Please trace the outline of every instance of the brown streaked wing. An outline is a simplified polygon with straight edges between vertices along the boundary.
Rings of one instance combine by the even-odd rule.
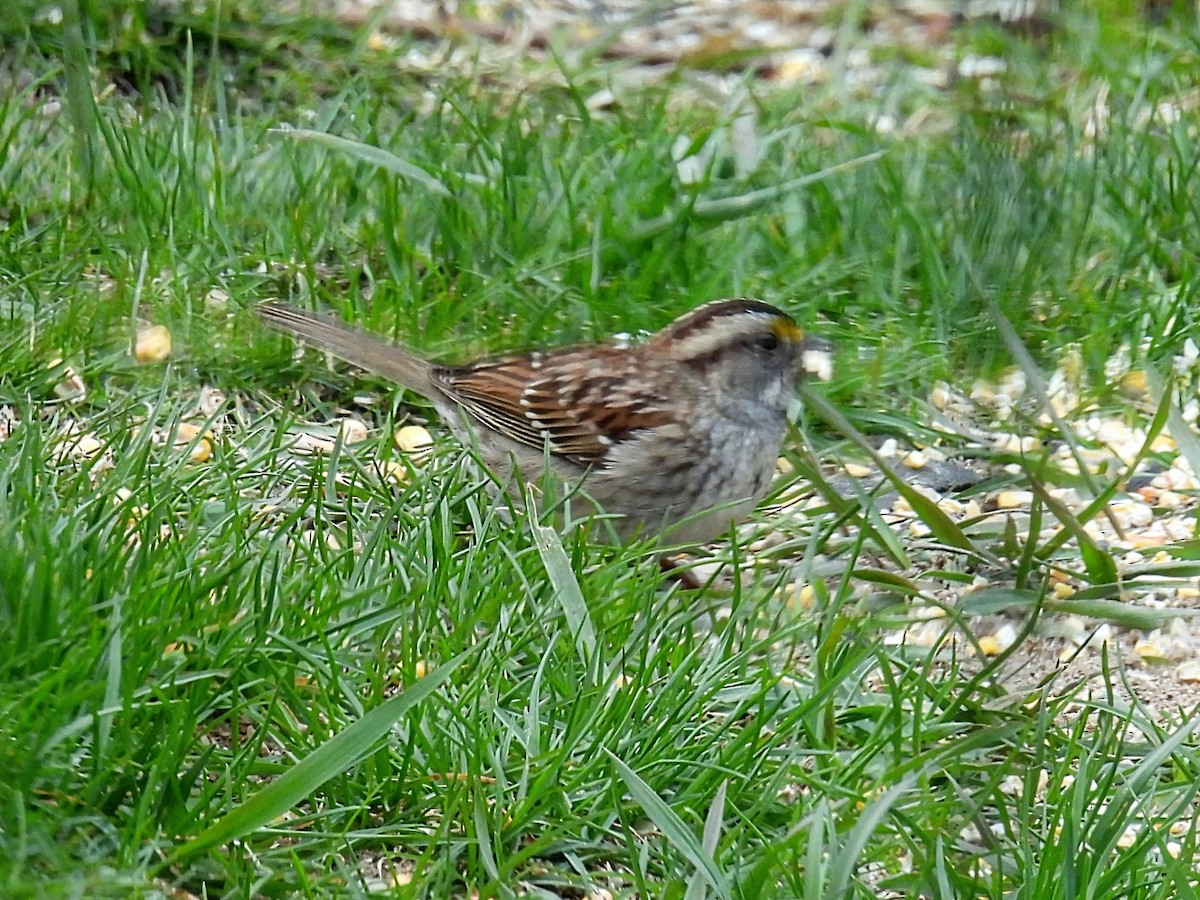
[[[597,366],[594,349],[586,352],[514,357],[461,368],[439,368],[433,374],[434,381],[484,426],[539,451],[549,439],[551,452],[582,465],[602,465],[614,446],[644,430],[671,422],[668,399],[648,389],[636,375],[634,364],[623,352],[613,352]]]

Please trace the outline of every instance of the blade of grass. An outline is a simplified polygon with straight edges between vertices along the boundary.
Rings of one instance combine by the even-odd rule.
[[[605,749],[634,800],[642,807],[648,817],[667,839],[689,862],[720,898],[731,898],[729,883],[713,858],[679,816],[636,772],[609,750]]]
[[[716,853],[723,826],[725,801],[728,785],[728,781],[722,781],[707,812],[702,838],[702,848],[707,857],[714,858]],[[690,880],[684,900],[703,900],[706,893],[705,882],[699,871],[696,871]]]
[[[311,142],[417,183],[438,196],[448,197],[453,196],[445,184],[422,168],[379,147],[332,134],[305,129],[276,129],[275,131],[294,140]]]
[[[530,517],[530,526],[534,542],[563,613],[580,659],[586,665],[596,657],[596,635],[583,594],[557,531],[551,527],[541,525]],[[526,501],[528,509],[533,509],[535,497],[531,489],[527,489]]]
[[[375,746],[405,714],[441,686],[474,650],[468,650],[439,666],[413,685],[373,709],[319,747],[277,779],[176,850],[169,859],[172,863],[195,855],[214,846],[242,838],[281,815],[333,777],[346,771],[370,753]]]
[[[877,151],[779,184],[731,197],[711,200],[689,199],[687,203],[652,219],[636,223],[631,227],[630,235],[633,240],[641,240],[653,237],[671,228],[682,216],[686,215],[702,221],[721,222],[743,217],[771,202],[799,189],[819,182],[876,160],[884,155],[884,151]]]
[[[978,546],[930,499],[915,489],[896,473],[889,463],[881,457],[860,432],[834,407],[818,394],[802,387],[801,392],[806,406],[862,449],[898,491],[909,503],[937,540],[947,546],[968,552],[998,567],[1001,563],[987,550]]]

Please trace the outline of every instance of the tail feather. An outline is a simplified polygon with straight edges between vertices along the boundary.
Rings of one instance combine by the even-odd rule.
[[[310,312],[275,302],[268,302],[257,307],[256,312],[264,324],[278,331],[285,333],[330,352],[341,359],[386,378],[408,389],[429,397],[437,393],[430,380],[431,364],[407,351],[372,334],[348,325],[331,317]]]

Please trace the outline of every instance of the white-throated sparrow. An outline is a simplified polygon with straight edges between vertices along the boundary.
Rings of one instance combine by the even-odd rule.
[[[428,398],[459,439],[478,448],[479,456],[501,483],[508,483],[516,467],[524,481],[537,484],[548,461],[557,479],[572,487],[583,479],[582,491],[613,518],[616,535],[623,540],[637,533],[659,534],[676,543],[698,543],[713,539],[749,512],[768,490],[785,433],[788,406],[802,374],[829,375],[828,344],[805,338],[794,320],[779,309],[752,298],[713,301],[682,316],[638,346],[592,345],[534,352],[462,365],[433,364],[398,346],[331,318],[271,302],[260,306],[257,313],[268,326],[297,337]]]

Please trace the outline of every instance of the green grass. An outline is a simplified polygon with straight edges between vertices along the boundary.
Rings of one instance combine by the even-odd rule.
[[[1113,11],[1101,23],[1068,11],[1046,47],[982,26],[963,31],[954,52],[1004,53],[1011,68],[994,88],[968,82],[936,94],[898,74],[882,92],[752,89],[761,161],[741,177],[727,139],[731,113],[689,100],[686,80],[627,92],[611,110],[588,107],[614,64],[483,84],[471,72],[411,75],[329,23],[150,14],[135,3],[94,9],[78,32],[17,13],[0,22],[0,405],[19,421],[0,445],[0,894],[7,896],[324,896],[379,891],[374,872],[405,873],[395,896],[779,896],[1194,897],[1200,760],[1189,709],[1156,710],[1122,701],[1120,660],[1105,660],[1108,697],[1055,677],[1014,692],[953,633],[966,617],[1015,608],[1037,619],[1059,609],[1148,628],[1169,614],[1123,601],[1164,577],[1194,585],[1191,542],[1134,572],[1083,530],[1123,488],[1126,469],[1073,477],[1046,451],[1023,458],[1014,485],[1075,486],[1098,501],[1081,514],[1040,493],[1031,517],[1064,524],[1063,538],[1031,537],[993,518],[951,519],[910,493],[928,537],[888,524],[870,497],[838,495],[814,459],[862,458],[855,431],[930,441],[926,396],[941,378],[961,388],[1016,362],[1033,377],[1076,345],[1090,400],[1178,436],[1187,371],[1138,407],[1104,380],[1104,363],[1124,343],[1147,370],[1166,374],[1196,328],[1196,44]],[[744,293],[779,303],[838,346],[835,380],[819,392],[786,456],[826,501],[809,514],[763,512],[716,556],[734,575],[691,593],[661,575],[653,546],[613,548],[505,517],[442,429],[435,457],[400,484],[378,475],[395,425],[432,415],[426,404],[263,333],[248,310],[267,297],[328,308],[435,355],[455,357],[653,329],[704,299]],[[350,411],[370,423],[371,439],[320,457],[289,452],[295,430]],[[915,606],[945,603],[946,641],[927,647],[887,641]],[[140,322],[168,325],[175,348],[168,364],[137,364],[129,352]],[[679,137],[720,148],[700,184],[682,184],[671,152]],[[197,463],[171,438],[185,421],[207,428],[214,455]],[[1074,440],[1068,424],[1041,424],[1023,407],[1016,429],[1056,441]],[[1081,589],[1067,601],[1049,591],[1051,570],[1069,571]],[[59,398],[68,365],[84,380],[86,397]],[[887,135],[870,126],[881,110],[914,127]],[[359,145],[330,147],[288,129],[331,133]],[[1099,100],[1109,111],[1099,135],[1087,123]],[[1175,122],[1148,114],[1170,102],[1183,111]],[[979,573],[993,590],[961,591]]]

